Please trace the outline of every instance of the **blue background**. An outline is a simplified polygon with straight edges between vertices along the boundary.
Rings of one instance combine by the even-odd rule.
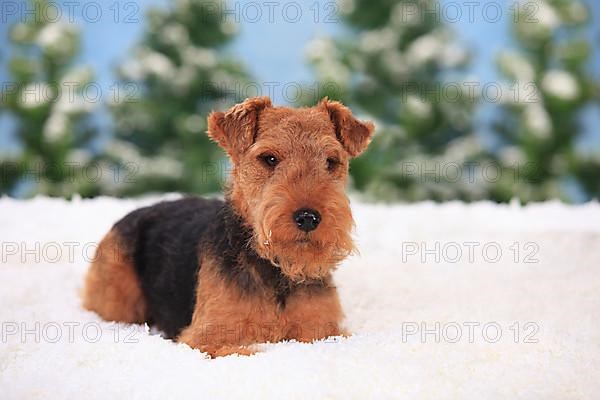
[[[247,8],[248,18],[239,18],[238,36],[225,50],[241,60],[249,69],[257,83],[278,82],[281,86],[294,82],[310,84],[314,80],[305,59],[305,46],[312,38],[322,35],[347,35],[346,29],[341,22],[325,22],[325,16],[331,12],[330,1],[310,0],[305,2],[297,1],[303,14],[297,23],[288,22],[283,16],[283,8],[287,2],[283,1],[275,9],[273,23],[269,19],[266,6],[262,6],[262,16],[254,23],[255,9]],[[131,8],[126,8],[127,1],[116,3],[121,10],[120,21],[115,22],[113,11],[108,8],[116,2],[100,2],[103,14],[97,23],[85,22],[82,9],[84,2],[74,10],[75,21],[80,25],[83,36],[82,51],[78,61],[91,65],[96,74],[96,80],[104,90],[116,81],[114,70],[117,64],[127,57],[130,50],[143,34],[145,10],[152,5],[168,5],[168,0],[138,0],[139,10],[133,16],[140,21],[136,23],[126,23],[122,21]],[[474,55],[470,69],[470,75],[484,83],[498,80],[494,59],[499,51],[512,45],[509,32],[509,2],[500,1],[496,3],[504,4],[502,18],[494,23],[486,21],[480,7],[476,7],[472,23],[466,14],[467,6],[462,4],[470,1],[442,0],[441,7],[457,2],[464,13],[458,22],[449,24],[455,31],[459,40],[472,50]],[[588,109],[583,113],[584,131],[579,145],[582,150],[600,150],[600,111],[597,105]],[[600,1],[586,0],[592,15],[591,28],[588,32],[594,47],[594,55],[589,68],[600,81]],[[7,34],[9,26],[20,17],[2,15],[3,20],[0,29],[0,79],[4,82],[10,81],[6,69],[6,62],[10,55],[10,48]],[[14,151],[18,148],[15,140],[10,135],[12,124],[10,118],[5,115],[0,117],[0,152]],[[480,109],[477,117],[481,123],[477,131],[485,136],[485,124],[491,116],[491,107],[484,106]],[[97,117],[106,137],[110,131],[110,122],[104,112]],[[285,103],[280,91],[275,91],[274,103]],[[238,16],[243,13],[244,2],[237,2]],[[314,8],[319,8],[319,20],[315,21]],[[235,21],[236,15],[227,15],[228,20]],[[233,9],[234,5],[229,3],[228,8]],[[340,20],[339,14],[332,18]],[[25,3],[15,2],[20,6]],[[293,8],[288,15],[293,15]]]

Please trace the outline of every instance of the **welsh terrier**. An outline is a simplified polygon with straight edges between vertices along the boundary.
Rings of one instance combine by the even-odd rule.
[[[104,320],[153,324],[167,336],[216,357],[235,353],[247,355],[256,351],[256,344],[289,340],[307,342],[345,334],[340,325],[343,315],[336,288],[332,281],[332,272],[354,249],[351,234],[353,223],[349,201],[345,193],[350,158],[358,156],[369,144],[374,128],[371,122],[358,121],[342,103],[324,99],[316,106],[305,108],[274,107],[268,97],[249,98],[226,112],[212,112],[208,118],[208,134],[229,156],[233,167],[231,180],[224,201],[188,197],[135,210],[116,223],[101,242],[86,277],[84,293],[84,307],[98,313]]]

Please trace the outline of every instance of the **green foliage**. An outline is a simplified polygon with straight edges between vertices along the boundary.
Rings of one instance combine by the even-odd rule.
[[[444,172],[449,162],[457,164],[461,174],[468,169],[465,164],[476,165],[485,159],[483,151],[472,133],[472,113],[476,99],[461,94],[465,88],[461,79],[463,70],[469,59],[468,53],[453,40],[451,31],[432,16],[407,12],[407,7],[434,9],[435,1],[388,0],[380,2],[358,0],[342,3],[345,21],[354,31],[340,39],[319,39],[310,44],[307,55],[321,82],[335,82],[338,90],[327,94],[376,120],[377,132],[372,144],[364,155],[352,162],[351,171],[355,187],[378,199],[435,200],[486,198],[486,187],[463,178],[455,181]]]
[[[599,198],[600,164],[600,154],[582,154],[575,145],[583,130],[580,121],[581,111],[594,100],[598,100],[597,84],[586,69],[591,50],[584,36],[585,28],[589,22],[588,11],[580,0],[538,0],[534,16],[526,3],[522,4],[513,21],[513,34],[519,46],[514,50],[502,52],[498,60],[500,70],[513,86],[519,88],[519,97],[502,105],[498,119],[494,127],[503,145],[499,158],[506,168],[514,170],[514,166],[521,166],[521,173],[517,180],[500,182],[492,194],[496,200],[506,201],[514,195],[527,202],[558,197],[568,201],[573,200],[573,189],[566,191],[567,186],[574,187],[576,194],[584,199]]]
[[[507,83],[502,88],[503,94],[509,93],[496,108],[493,130],[498,138],[498,146],[486,151],[480,145],[472,123],[477,97],[463,96],[457,100],[453,88],[470,93],[461,80],[469,55],[453,41],[451,32],[435,14],[437,0],[387,0],[375,3],[367,0],[341,1],[346,24],[353,30],[342,39],[317,39],[308,48],[309,59],[321,82],[336,82],[338,90],[325,93],[339,99],[377,121],[377,135],[366,154],[353,162],[351,171],[355,187],[375,198],[412,200],[489,199],[507,201],[514,197],[529,201],[559,198],[570,201],[599,197],[600,155],[596,153],[582,154],[575,145],[582,131],[580,116],[584,107],[598,104],[598,86],[586,70],[591,48],[583,36],[588,23],[588,12],[580,0],[541,0],[518,3],[512,22],[517,49],[502,52],[497,63]]]
[[[207,138],[206,117],[211,110],[225,108],[237,100],[234,95],[235,85],[242,85],[247,76],[241,65],[223,55],[223,47],[232,39],[235,29],[217,13],[206,11],[216,3],[198,0],[176,0],[169,9],[154,9],[149,12],[144,40],[133,50],[133,57],[118,67],[124,94],[136,94],[113,104],[112,108],[115,121],[116,140],[108,148],[108,157],[133,173],[135,183],[129,182],[114,188],[114,192],[121,195],[134,195],[147,192],[179,191],[200,193],[218,191],[228,168],[220,149]]]
[[[99,193],[97,185],[81,173],[90,157],[86,149],[96,135],[96,131],[88,121],[95,104],[86,100],[82,94],[83,87],[94,78],[90,67],[73,64],[79,50],[79,32],[74,24],[62,21],[50,23],[41,14],[22,22],[18,22],[10,28],[10,37],[14,56],[9,61],[10,81],[4,84],[1,109],[15,120],[16,126],[13,136],[17,139],[21,150],[18,154],[1,155],[2,175],[0,179],[0,193],[16,194],[27,196],[38,193],[56,196],[70,196],[75,191],[88,196]],[[34,0],[27,6],[33,8],[34,3],[43,4],[46,0]],[[44,9],[38,5],[37,10]]]
[[[478,103],[463,80],[471,55],[457,43],[452,31],[432,13],[438,0],[346,0],[339,2],[347,30],[340,38],[319,38],[310,43],[306,52],[318,78],[319,95],[341,100],[362,117],[376,120],[375,140],[365,154],[351,163],[352,185],[372,198],[387,200],[485,200],[508,201],[515,196],[526,202],[560,197],[568,202],[600,197],[600,153],[584,151],[577,145],[582,132],[580,117],[583,109],[598,105],[600,86],[588,71],[591,49],[585,35],[590,15],[580,0],[535,0],[536,12],[531,15],[531,2],[523,2],[511,24],[516,47],[499,53],[497,62],[504,81],[502,102],[495,106],[495,148],[484,151],[472,119]],[[0,155],[0,192],[25,197],[39,193],[57,196],[112,194],[121,196],[170,191],[205,193],[218,191],[229,169],[223,152],[206,137],[206,117],[212,109],[225,109],[238,100],[236,93],[249,79],[244,67],[226,55],[226,47],[235,35],[235,26],[223,19],[209,0],[174,0],[168,7],[149,10],[144,36],[117,70],[121,81],[116,92],[111,88],[110,109],[114,124],[114,136],[100,155],[90,155],[91,143],[99,137],[91,119],[97,103],[86,101],[82,89],[94,78],[90,67],[75,64],[81,38],[76,26],[65,21],[49,22],[39,15],[11,27],[10,85],[4,85],[0,110],[17,123],[12,135],[18,140],[19,152]],[[88,178],[88,165],[96,164],[107,178],[99,182]],[[42,4],[48,0],[30,0],[29,10],[35,3]],[[499,167],[501,179],[485,179],[497,174]]]

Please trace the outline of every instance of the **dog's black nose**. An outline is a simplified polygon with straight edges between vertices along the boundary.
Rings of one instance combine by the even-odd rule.
[[[305,232],[309,232],[317,228],[321,220],[320,214],[316,210],[310,209],[298,209],[293,215],[294,220],[296,223],[299,229]]]

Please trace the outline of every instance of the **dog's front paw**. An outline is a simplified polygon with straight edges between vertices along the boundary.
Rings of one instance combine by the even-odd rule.
[[[236,354],[242,356],[250,356],[255,354],[260,351],[259,347],[254,345],[247,346],[227,345],[222,346],[201,346],[200,349],[201,351],[206,353],[212,358],[222,357]]]

